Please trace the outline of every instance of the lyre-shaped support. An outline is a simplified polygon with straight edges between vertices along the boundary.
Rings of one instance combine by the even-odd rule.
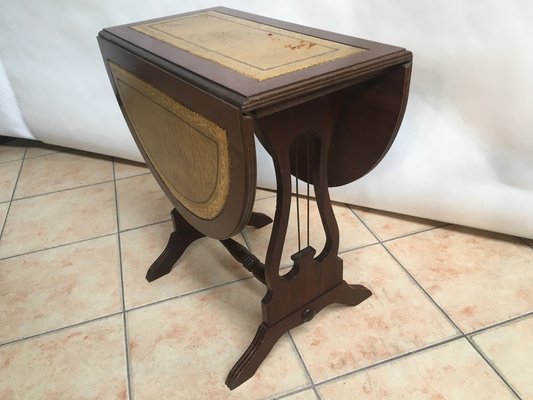
[[[338,113],[339,105],[328,97],[299,106],[302,110],[282,112],[258,121],[256,132],[273,158],[277,181],[277,204],[272,231],[265,262],[265,279],[268,291],[262,302],[263,319],[251,344],[230,372],[225,383],[230,389],[234,389],[252,376],[280,337],[289,330],[311,320],[322,308],[334,303],[357,305],[371,295],[370,291],[362,285],[348,285],[343,279],[342,273],[343,269],[342,260],[338,257],[339,233],[329,196],[327,178],[329,146],[336,118],[319,118],[320,112]],[[280,277],[279,269],[289,218],[292,194],[290,149],[293,142],[312,131],[312,136],[319,146],[318,157],[310,166],[317,204],[326,238],[325,246],[319,255],[315,258],[316,250],[308,246],[292,256],[294,264],[290,272]]]

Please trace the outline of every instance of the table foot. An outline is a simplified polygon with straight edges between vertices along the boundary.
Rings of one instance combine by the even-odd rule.
[[[372,292],[362,285],[350,285],[343,281],[333,288],[296,310],[288,313],[284,318],[271,325],[264,322],[260,324],[253,340],[247,349],[231,370],[225,382],[229,389],[234,389],[252,377],[260,365],[268,355],[278,339],[291,329],[300,325],[313,319],[318,312],[328,305],[336,303],[354,306],[360,303],[372,295]]]
[[[167,245],[161,254],[153,263],[149,268],[146,275],[146,279],[150,282],[170,273],[174,265],[192,242],[205,236],[192,227],[192,226],[182,218],[175,208],[171,212],[174,229],[169,238]]]
[[[225,382],[229,389],[232,390],[239,386],[254,375],[259,366],[269,353],[272,348],[279,338],[284,332],[279,329],[269,327],[263,322],[259,327],[253,340],[249,347],[234,366],[228,375]]]
[[[252,212],[252,214],[249,221],[247,225],[252,226],[258,229],[268,225],[273,222],[272,218],[265,214],[264,213]]]

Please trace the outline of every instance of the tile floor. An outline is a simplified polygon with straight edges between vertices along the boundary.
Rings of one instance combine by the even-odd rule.
[[[172,226],[169,220],[170,204],[144,166],[20,140],[0,146],[0,399],[259,399],[282,398],[293,400],[328,399],[458,399],[533,399],[533,241],[341,204],[334,205],[341,232],[341,248],[347,281],[367,285],[374,295],[357,307],[330,306],[310,322],[283,336],[254,377],[231,393],[224,385],[226,374],[248,345],[261,319],[259,302],[265,290],[213,240],[202,239],[190,247],[170,275],[149,284],[143,279],[147,268],[164,247]],[[247,228],[236,239],[263,257],[269,236],[269,226],[259,230]],[[276,203],[271,191],[257,190],[256,210],[272,214]],[[289,230],[283,262],[286,267],[297,240],[295,230]],[[311,245],[320,249],[325,239],[319,230],[310,231]],[[318,216],[312,205],[311,226],[320,225]]]

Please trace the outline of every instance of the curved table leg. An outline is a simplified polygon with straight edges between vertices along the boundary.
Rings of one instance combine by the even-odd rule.
[[[146,279],[150,282],[167,274],[171,271],[174,265],[184,252],[189,245],[196,240],[205,236],[192,227],[187,221],[183,219],[176,209],[172,209],[171,215],[174,228],[174,232],[171,233],[167,245],[161,254],[153,263],[149,268],[146,275]]]
[[[174,230],[171,234],[165,248],[161,254],[152,264],[147,271],[146,278],[149,282],[153,281],[169,273],[177,261],[185,251],[188,246],[196,240],[206,236],[193,228],[175,209],[172,209],[171,214]],[[265,214],[253,212],[247,224],[256,228],[261,228],[271,223],[272,219]],[[227,243],[232,240],[228,239],[225,241],[220,241],[228,248]],[[242,262],[238,257],[237,261]],[[236,256],[230,251],[234,257]]]
[[[272,218],[265,214],[256,212],[252,212],[252,214],[249,221],[247,225],[252,226],[259,229],[273,222]]]
[[[259,327],[253,340],[248,348],[237,362],[229,373],[225,383],[231,391],[253,376],[260,365],[269,353],[278,340],[286,331],[275,326],[270,327],[263,323]]]
[[[350,285],[343,281],[342,282],[317,298],[314,299],[289,315],[270,326],[264,322],[260,324],[253,340],[247,349],[231,370],[225,382],[228,388],[232,390],[240,385],[253,376],[258,368],[267,356],[280,337],[291,329],[311,320],[320,310],[329,305],[335,303],[353,306],[357,305],[372,295],[372,292],[362,285]]]

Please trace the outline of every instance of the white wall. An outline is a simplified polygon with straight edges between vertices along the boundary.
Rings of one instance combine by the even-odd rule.
[[[45,142],[138,160],[139,155],[119,111],[105,73],[95,38],[99,30],[104,27],[213,6],[222,5],[302,24],[402,46],[412,50],[415,57],[410,101],[403,125],[392,149],[378,168],[362,179],[345,187],[332,190],[332,197],[341,201],[533,238],[533,56],[533,2],[522,0],[470,2],[462,0],[414,0],[262,1],[175,1],[89,0],[82,2],[62,1],[0,0],[0,56],[26,123],[34,136]],[[261,152],[259,183],[268,187],[274,183],[268,156]],[[6,96],[0,96],[0,115],[14,104]]]

